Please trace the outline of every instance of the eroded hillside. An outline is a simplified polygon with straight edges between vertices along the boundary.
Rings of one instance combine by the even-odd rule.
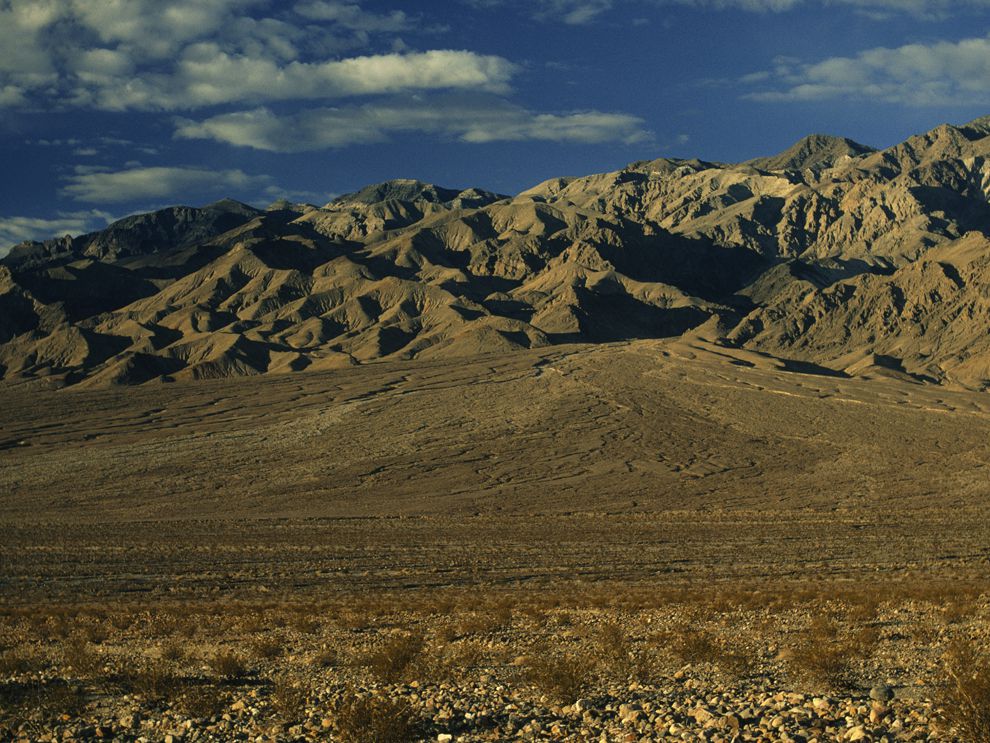
[[[878,373],[981,389],[990,382],[990,163],[990,121],[982,119],[961,127],[943,126],[881,152],[835,136],[812,135],[779,155],[734,165],[665,159],[633,163],[618,172],[548,181],[512,198],[475,189],[458,191],[407,180],[389,181],[336,199],[323,207],[280,202],[263,211],[228,200],[202,208],[176,207],[123,220],[98,233],[16,246],[0,265],[0,371],[8,382],[99,385],[335,368],[377,360],[464,356],[567,343],[673,337],[689,332],[716,342],[819,365],[846,374]]]

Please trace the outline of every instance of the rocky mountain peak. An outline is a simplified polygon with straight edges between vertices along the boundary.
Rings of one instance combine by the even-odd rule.
[[[843,158],[854,158],[873,152],[873,148],[861,144],[847,138],[821,134],[812,134],[801,139],[785,151],[773,156],[750,160],[745,163],[759,170],[774,171],[821,169],[833,166]]]

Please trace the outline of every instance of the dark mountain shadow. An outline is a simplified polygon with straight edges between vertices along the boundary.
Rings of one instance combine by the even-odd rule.
[[[61,302],[68,318],[73,322],[117,309],[140,299],[156,294],[159,290],[155,284],[124,269],[108,264],[94,261],[84,265],[70,264],[57,269],[25,272],[18,276],[18,282],[42,303],[51,304]]]
[[[644,303],[625,293],[600,294],[584,289],[576,289],[579,300],[577,311],[580,329],[578,333],[555,334],[549,336],[554,343],[588,342],[610,342],[628,340],[676,337],[704,323],[711,316],[707,311],[694,307],[662,308]]]
[[[707,241],[666,234],[653,239],[644,238],[640,244],[633,243],[622,249],[611,246],[601,246],[599,250],[621,273],[637,281],[653,283],[658,282],[672,285],[691,295],[713,302],[731,301],[732,295],[749,284],[761,273],[773,265],[774,261],[742,246],[726,247],[716,246]]]

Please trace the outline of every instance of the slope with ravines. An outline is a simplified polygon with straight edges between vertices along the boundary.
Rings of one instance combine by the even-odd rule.
[[[990,119],[956,127],[944,125],[881,152],[841,138],[813,134],[779,155],[733,165],[668,159],[635,162],[617,172],[547,181],[513,198],[476,189],[454,190],[410,180],[388,181],[335,199],[323,207],[279,202],[262,211],[227,199],[200,209],[177,207],[122,220],[95,234],[19,245],[0,263],[0,371],[7,383],[86,384],[130,383],[329,368],[378,360],[496,353],[563,342],[600,342],[677,336],[689,331],[718,343],[813,363],[849,374],[885,374],[983,389],[990,379],[990,162]]]

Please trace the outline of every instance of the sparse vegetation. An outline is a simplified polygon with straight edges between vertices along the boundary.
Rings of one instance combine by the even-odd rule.
[[[202,683],[200,684],[187,684],[177,700],[176,706],[179,711],[194,719],[208,719],[216,717],[222,713],[229,703],[229,698],[227,694],[213,683]]]
[[[208,660],[209,667],[213,674],[220,678],[231,679],[235,679],[244,676],[247,672],[247,668],[243,660],[242,656],[235,652],[228,650],[223,650],[215,653]]]
[[[307,696],[307,692],[300,684],[291,682],[285,679],[278,679],[275,683],[270,697],[272,708],[279,719],[288,722],[293,722],[299,719],[304,712]]]
[[[954,727],[965,740],[971,743],[990,743],[990,658],[986,652],[979,649],[970,641],[960,640],[951,644],[945,656],[945,671],[947,678],[943,686],[940,704],[945,720]]]
[[[284,644],[274,637],[267,637],[255,641],[251,646],[254,656],[260,659],[267,660],[273,660],[282,656],[285,652],[285,648]]]
[[[103,666],[103,661],[101,657],[82,636],[77,636],[64,643],[62,651],[62,664],[80,677],[89,677],[101,671]]]
[[[363,664],[367,666],[377,678],[385,682],[394,682],[401,678],[425,646],[423,636],[416,634],[401,634],[386,641],[384,645],[370,653],[365,659]]]
[[[595,660],[587,654],[561,651],[541,646],[534,649],[527,657],[522,669],[523,678],[543,694],[562,704],[572,703],[587,689],[592,680],[592,675],[598,666]]]
[[[361,694],[352,691],[346,693],[335,705],[332,718],[334,731],[341,740],[350,741],[354,743],[404,743],[414,738],[416,716],[408,703],[375,695]]]
[[[120,682],[125,692],[138,695],[149,701],[156,701],[176,698],[180,689],[179,681],[168,664],[161,660],[152,660],[127,668],[120,675]]]
[[[830,621],[816,619],[808,628],[799,642],[792,648],[789,660],[790,668],[797,679],[805,683],[837,689],[847,686],[850,682],[850,665],[856,651],[855,645],[840,639],[838,627]]]

